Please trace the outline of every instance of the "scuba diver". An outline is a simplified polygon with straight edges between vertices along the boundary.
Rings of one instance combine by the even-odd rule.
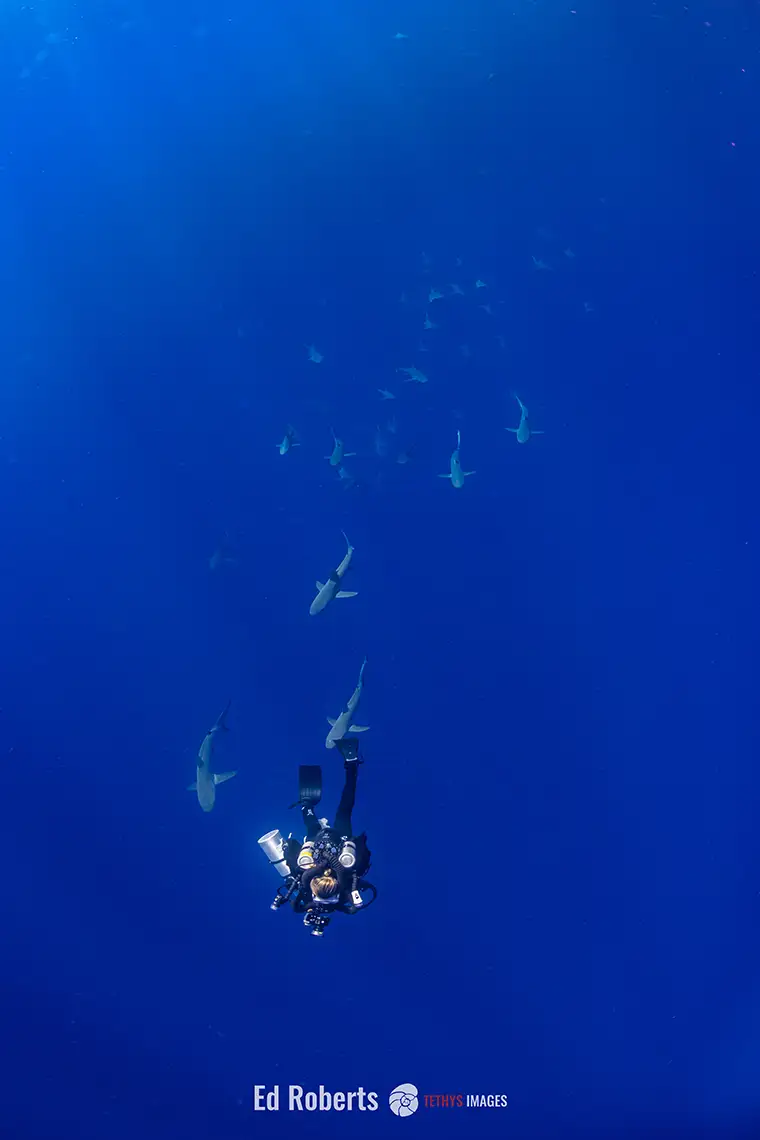
[[[333,824],[326,819],[319,819],[314,810],[321,798],[321,767],[302,765],[299,769],[299,800],[290,807],[300,807],[306,834],[302,845],[291,835],[284,841],[278,831],[270,832],[257,841],[284,879],[271,905],[274,911],[289,901],[295,913],[303,915],[304,924],[314,936],[323,936],[334,912],[354,915],[372,903],[377,895],[376,888],[362,877],[369,870],[370,856],[365,833],[355,836],[352,829],[352,812],[354,808],[359,764],[358,741],[350,736],[334,742],[344,758],[345,783]]]

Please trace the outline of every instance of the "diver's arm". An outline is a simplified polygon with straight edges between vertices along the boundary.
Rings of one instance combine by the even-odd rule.
[[[312,904],[312,896],[310,886],[312,879],[323,872],[327,868],[328,864],[323,861],[317,864],[313,867],[303,870],[300,877],[300,888],[292,902],[292,906],[294,911],[301,913]]]
[[[301,875],[301,880],[302,890],[310,886],[312,879],[323,873],[327,868],[329,864],[325,861],[321,861],[312,867],[304,870]]]
[[[336,909],[347,914],[354,914],[359,909],[353,904],[352,891],[354,884],[354,874],[353,870],[345,868],[340,864],[336,869],[336,873],[340,886],[340,901]]]
[[[345,894],[349,896],[353,885],[353,871],[344,867],[339,863],[334,869],[339,884],[341,895]]]
[[[321,863],[300,872],[300,884],[298,890],[291,899],[291,906],[295,913],[304,913],[312,903],[312,899],[310,887],[311,880],[323,870],[328,865],[325,863]]]
[[[302,890],[299,890],[291,900],[291,906],[294,912],[298,914],[304,914],[311,904],[310,899],[307,898],[307,894]],[[310,897],[311,892],[308,893]]]
[[[287,840],[285,846],[284,857],[291,875],[297,878],[300,876],[301,869],[298,865],[297,859],[300,852],[300,844],[296,844],[293,840]]]

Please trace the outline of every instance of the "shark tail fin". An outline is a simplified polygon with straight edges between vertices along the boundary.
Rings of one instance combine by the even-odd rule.
[[[334,596],[337,598],[349,598],[357,596],[358,591],[345,591],[341,590]]]
[[[226,718],[231,705],[231,699],[229,699],[224,709],[215,723],[215,728],[219,728],[223,731],[229,731],[228,727],[226,723]]]
[[[214,784],[217,785],[227,781],[232,778],[237,774],[237,770],[220,773],[214,773],[213,778]]]

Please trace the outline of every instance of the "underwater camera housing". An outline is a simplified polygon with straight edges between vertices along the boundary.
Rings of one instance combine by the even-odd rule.
[[[330,916],[323,907],[315,907],[306,912],[303,921],[304,925],[309,929],[309,933],[313,936],[320,937],[324,936],[325,931],[330,921]]]

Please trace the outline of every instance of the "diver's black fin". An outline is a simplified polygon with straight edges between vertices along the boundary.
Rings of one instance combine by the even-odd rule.
[[[299,795],[299,803],[306,806],[315,806],[320,802],[322,795],[322,771],[320,765],[299,765],[299,781],[298,785]]]
[[[341,754],[346,763],[359,763],[363,762],[359,758],[359,743],[357,737],[345,736],[341,739],[335,741],[335,745]]]

